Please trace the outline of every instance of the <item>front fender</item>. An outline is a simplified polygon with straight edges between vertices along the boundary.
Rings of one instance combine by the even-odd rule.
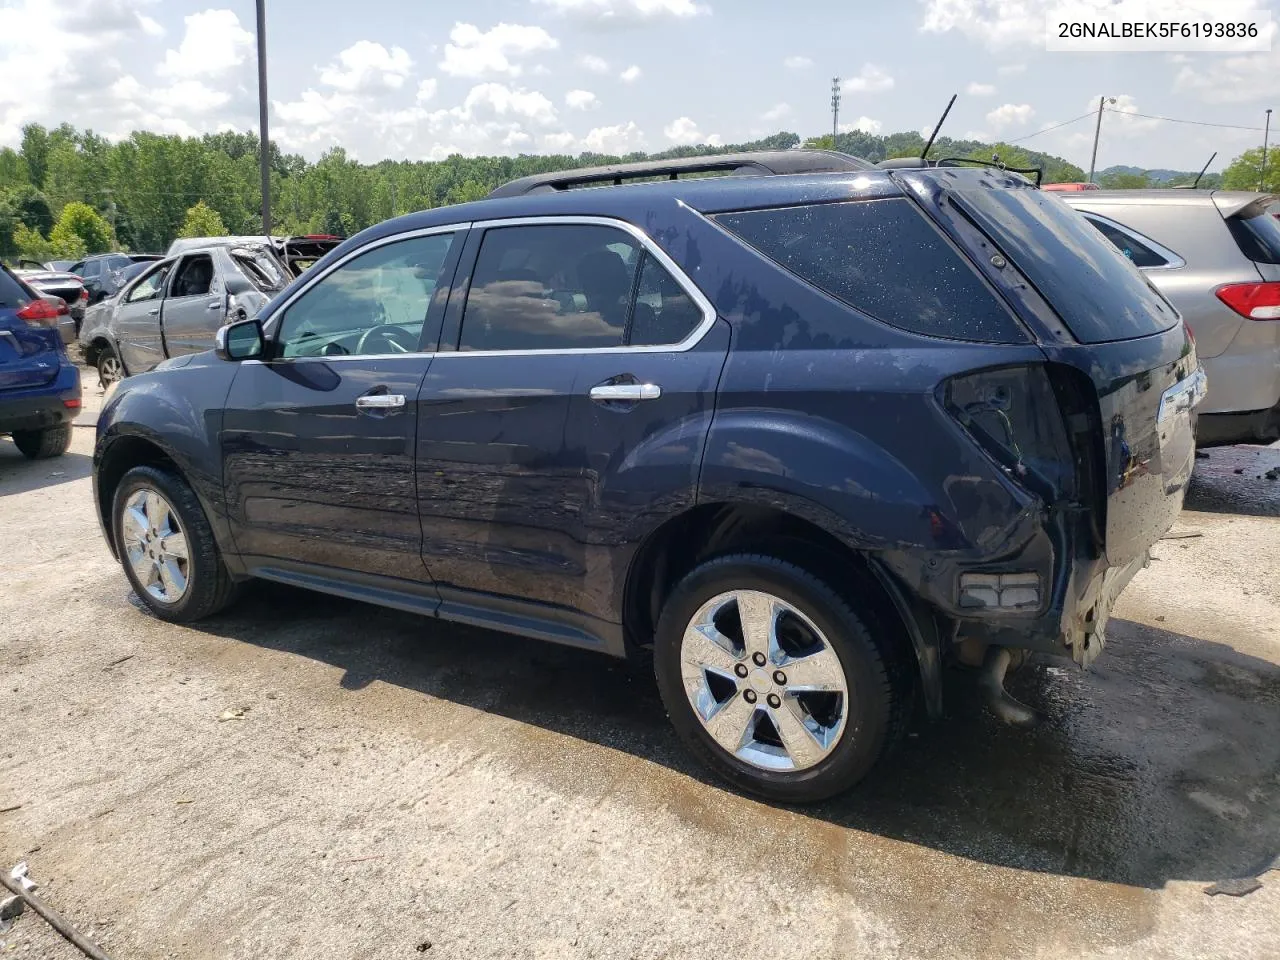
[[[237,367],[210,357],[208,361],[141,375],[122,380],[99,415],[94,454],[93,476],[95,501],[109,546],[116,551],[106,514],[118,476],[137,463],[155,459],[155,451],[172,462],[194,490],[212,526],[221,550],[231,552],[232,543],[227,522],[219,441],[223,407]]]

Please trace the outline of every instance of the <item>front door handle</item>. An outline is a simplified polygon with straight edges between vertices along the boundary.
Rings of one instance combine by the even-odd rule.
[[[407,402],[403,394],[368,394],[356,398],[355,405],[357,409],[380,410],[390,410],[403,408]]]
[[[148,316],[157,316],[160,312],[160,308],[155,308],[148,310]]]
[[[211,311],[221,309],[223,306],[223,301],[220,299],[209,302],[207,305],[207,309]]]
[[[651,383],[624,383],[622,384],[605,384],[592,387],[589,392],[590,399],[597,401],[633,401],[657,399],[661,397],[661,387]]]

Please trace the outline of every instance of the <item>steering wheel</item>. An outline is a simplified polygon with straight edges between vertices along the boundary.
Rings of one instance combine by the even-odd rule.
[[[391,325],[377,325],[371,327],[362,334],[357,343],[354,353],[362,355],[381,352],[398,353],[408,353],[417,349],[417,337],[402,328]],[[371,342],[377,347],[385,344],[386,350],[377,349],[367,350]]]

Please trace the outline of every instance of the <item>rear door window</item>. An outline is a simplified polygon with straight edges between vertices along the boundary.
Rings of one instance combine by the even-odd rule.
[[[975,271],[908,198],[893,198],[800,206],[723,214],[714,218],[723,227],[804,280],[842,302],[889,325],[916,333],[945,338],[989,342],[1024,342],[1027,337],[1011,314]]]
[[[1028,186],[991,187],[982,183],[951,188],[947,194],[967,216],[995,242],[1058,313],[1078,341],[1091,344],[1137,338],[1163,332],[1178,323],[1178,314],[1128,258],[1091,226],[1083,216],[1052,195]]]

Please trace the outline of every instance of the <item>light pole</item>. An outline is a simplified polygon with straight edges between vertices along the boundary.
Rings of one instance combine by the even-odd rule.
[[[1262,192],[1264,188],[1269,136],[1269,123],[1272,112],[1272,108],[1266,108],[1266,122],[1264,134],[1264,140],[1261,163],[1258,191]]]
[[[265,10],[265,0],[256,0],[260,134],[260,164],[262,207],[262,220],[264,237],[270,237],[272,230],[270,199],[270,163],[268,117],[268,100],[266,63]]]
[[[841,98],[840,79],[836,77],[831,80],[831,100],[833,131],[833,149],[835,149],[835,140],[838,135],[838,120]]]
[[[1104,107],[1107,102],[1114,104],[1117,99],[1100,96],[1099,102],[1091,160],[1088,182],[1093,184],[1096,165],[1096,160],[1100,134],[1100,128]]]

